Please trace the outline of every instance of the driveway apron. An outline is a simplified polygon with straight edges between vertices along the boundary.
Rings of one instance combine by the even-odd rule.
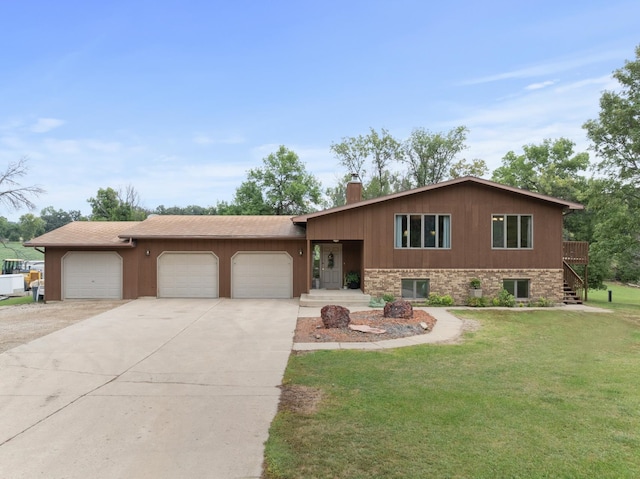
[[[264,446],[270,423],[276,413],[282,378],[291,349],[298,309],[298,300],[160,299],[139,299],[29,343],[0,354],[0,477],[23,478],[260,478]]]

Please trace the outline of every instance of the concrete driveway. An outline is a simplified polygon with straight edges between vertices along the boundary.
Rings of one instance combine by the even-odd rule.
[[[298,310],[298,300],[160,299],[140,299],[0,354],[0,477],[5,478],[259,478],[261,473],[264,443],[279,400],[279,386],[290,353]]]

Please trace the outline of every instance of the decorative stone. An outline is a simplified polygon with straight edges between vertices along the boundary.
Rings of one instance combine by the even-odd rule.
[[[336,305],[326,305],[321,310],[321,316],[322,322],[325,328],[346,328],[350,322],[350,311],[344,307]]]
[[[429,328],[428,324],[425,322],[420,322],[419,324],[424,330],[428,330]]]
[[[367,325],[353,325],[351,324],[347,327],[351,330],[366,333],[378,334],[382,334],[386,333],[386,330],[378,328],[371,327]]]
[[[396,318],[409,319],[413,317],[413,310],[412,306],[409,302],[402,300],[398,300],[393,302],[385,304],[383,317],[388,318]]]

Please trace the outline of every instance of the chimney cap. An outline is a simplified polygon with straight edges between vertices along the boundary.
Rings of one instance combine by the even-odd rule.
[[[351,173],[351,178],[350,182],[355,182],[360,183],[361,181],[359,175],[356,173]]]

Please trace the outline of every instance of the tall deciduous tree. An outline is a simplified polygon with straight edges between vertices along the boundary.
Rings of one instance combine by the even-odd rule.
[[[613,278],[637,283],[640,279],[640,45],[635,48],[636,57],[634,61],[627,61],[624,66],[612,74],[620,85],[619,91],[605,91],[600,98],[600,111],[598,119],[590,120],[583,125],[592,144],[592,148],[598,157],[596,168],[599,172],[607,174],[608,178],[598,182],[599,187],[589,198],[589,208],[594,212],[595,220],[591,250],[591,258],[609,266]]]
[[[19,180],[27,174],[27,158],[23,157],[19,161],[9,164],[3,172],[0,172],[0,202],[12,209],[19,209],[23,207],[33,209],[35,205],[32,200],[34,198],[45,192],[40,186],[21,186]]]
[[[116,190],[110,187],[105,189],[101,188],[98,191],[96,196],[87,200],[92,207],[91,220],[96,221],[133,221],[142,220],[146,218],[148,214],[139,204],[140,200],[139,195],[133,186],[128,185],[123,192],[123,189]]]
[[[459,126],[446,133],[433,133],[423,128],[414,129],[405,144],[405,152],[404,159],[408,168],[407,175],[413,187],[420,187],[440,182],[448,178],[453,161],[460,152],[466,148],[465,142],[468,131],[466,127]]]
[[[45,222],[45,232],[48,232],[74,221],[86,220],[78,210],[63,211],[62,209],[55,210],[54,206],[48,206],[41,210],[40,217]]]
[[[388,130],[382,128],[379,132],[370,127],[368,135],[353,137],[344,137],[340,143],[333,143],[330,148],[341,165],[346,169],[346,173],[337,187],[327,189],[327,194],[333,207],[344,204],[344,184],[350,179],[352,174],[358,175],[363,185],[363,198],[367,199],[386,195],[399,190],[401,181],[397,173],[394,173],[394,164],[400,162],[404,155],[402,144],[390,134]]]
[[[511,150],[502,158],[502,165],[493,172],[492,179],[500,183],[525,189],[531,191],[573,201],[577,200],[578,190],[583,188],[585,179],[582,175],[589,167],[589,154],[584,152],[574,154],[575,143],[565,138],[560,138],[556,140],[545,139],[541,144],[531,144],[523,146],[523,154],[517,154]]]
[[[280,146],[278,150],[264,158],[262,167],[253,169],[248,172],[247,179],[236,191],[234,202],[230,205],[220,202],[217,207],[219,214],[262,215],[297,215],[312,212],[321,201],[320,182],[311,174],[306,171],[306,167],[295,152],[288,149],[284,146]]]
[[[21,216],[19,220],[19,225],[22,239],[26,241],[44,233],[45,231],[45,222],[41,218],[36,216],[31,213],[28,213]]]
[[[598,169],[609,174],[624,183],[637,185],[640,181],[640,45],[635,48],[636,57],[635,61],[627,61],[624,66],[613,73],[613,77],[620,83],[620,91],[605,91],[602,95],[600,101],[600,111],[598,119],[587,121],[583,126],[586,130],[594,151],[599,158]]]

